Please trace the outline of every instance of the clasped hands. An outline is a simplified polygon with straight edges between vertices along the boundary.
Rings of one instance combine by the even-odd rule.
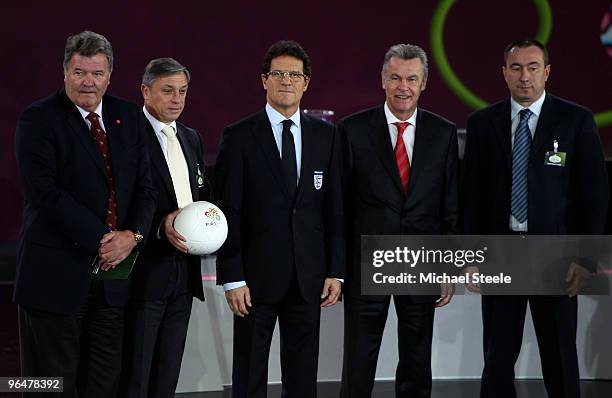
[[[124,230],[120,231],[112,231],[105,234],[100,241],[100,246],[98,252],[98,257],[99,265],[102,270],[106,271],[115,267],[125,259],[131,252],[137,244],[132,231],[128,230]]]

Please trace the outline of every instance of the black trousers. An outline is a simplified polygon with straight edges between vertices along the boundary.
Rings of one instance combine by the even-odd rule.
[[[123,327],[123,307],[111,307],[106,303],[102,284],[96,280],[92,280],[89,293],[85,302],[75,315],[58,314],[27,307],[20,306],[20,336],[22,372],[23,376],[40,377],[52,376],[64,378],[63,393],[55,396],[72,397],[112,397],[116,395],[121,364],[122,335]]]
[[[374,302],[371,298],[365,300],[361,297],[348,295],[344,297],[345,303],[344,350],[341,398],[367,398],[371,397],[375,377],[376,367],[391,296],[386,296]],[[413,398],[430,397],[432,384],[431,363],[431,349],[435,307],[435,303],[416,303],[408,296],[393,296],[398,320],[398,347],[399,361],[397,366],[395,388],[397,397]]]
[[[298,284],[294,281],[285,299],[277,304],[263,304],[253,303],[253,307],[249,309],[249,314],[243,318],[234,315],[232,398],[266,398],[267,390],[268,362],[271,341],[277,318],[279,323],[282,382],[282,398],[316,398],[316,393],[319,342],[320,302],[316,301],[307,302],[301,297]]]
[[[563,296],[482,296],[483,335],[484,363],[481,386],[481,398],[516,398],[514,384],[514,366],[521,350],[525,316],[528,302],[530,307],[540,353],[543,376],[549,398],[576,398],[580,397],[579,382],[579,374],[576,343],[577,317],[577,298]]]
[[[193,291],[189,282],[189,265],[184,260],[184,255],[172,255],[166,266],[175,268],[162,295],[157,299],[148,299],[133,297],[129,300],[126,310],[123,362],[119,392],[119,397],[163,398],[174,397],[179,377],[193,301]],[[138,296],[137,292],[133,292],[132,296]]]

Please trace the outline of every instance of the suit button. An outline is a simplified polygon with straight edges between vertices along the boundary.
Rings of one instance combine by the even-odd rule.
[[[295,207],[292,211],[293,214],[296,214],[297,209],[296,211]]]

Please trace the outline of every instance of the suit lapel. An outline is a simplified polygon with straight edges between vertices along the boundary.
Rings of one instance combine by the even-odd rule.
[[[510,170],[512,165],[511,144],[511,119],[510,100],[508,99],[499,106],[494,113],[493,118],[493,124],[495,129],[495,133],[502,150],[503,155]]]
[[[559,118],[557,117],[551,117],[555,114],[553,100],[554,102],[554,97],[547,93],[541,109],[534,135],[532,151],[531,152],[532,156],[535,156],[546,142],[550,143],[552,149],[552,140],[551,136],[553,135],[555,125]]]
[[[416,185],[416,182],[422,169],[428,158],[426,155],[429,149],[432,148],[431,142],[434,137],[432,130],[429,126],[429,119],[426,114],[417,108],[417,120],[415,132],[415,137],[413,151],[411,161],[411,165],[410,176],[407,191],[409,196]]]
[[[150,123],[143,115],[143,122],[147,128],[147,139],[149,143],[149,150],[152,164],[158,172],[161,178],[164,188],[169,192],[171,197],[173,197],[177,204],[176,196],[165,156],[164,155],[157,136]]]
[[[313,163],[313,159],[315,148],[315,141],[316,143],[314,126],[310,117],[306,115],[302,112],[300,115],[301,125],[301,136],[302,146],[300,175],[296,194],[296,202],[301,199],[305,190],[305,184],[313,183],[309,174],[312,169],[311,164]]]
[[[127,173],[132,173],[133,171],[124,166],[130,163],[126,157],[126,149],[125,136],[123,132],[123,126],[121,118],[121,114],[114,103],[109,99],[106,96],[103,101],[102,110],[102,117],[106,134],[111,160],[111,167],[113,175],[113,182],[118,205],[129,202],[123,199],[124,192],[129,192],[129,189],[122,189],[124,182],[128,184],[129,179],[126,177]]]
[[[393,149],[391,144],[388,127],[383,106],[377,109],[371,120],[371,131],[368,135],[375,151],[381,162],[394,182],[394,184],[399,191],[403,194],[403,191]]]
[[[189,140],[188,133],[181,127],[177,123],[177,136],[186,161],[189,175],[189,182],[192,195],[192,200],[195,201],[198,196],[198,190],[196,182],[197,180],[197,158],[195,154],[192,150],[194,146],[189,144]]]
[[[105,176],[104,166],[103,164],[102,157],[93,137],[81,115],[76,107],[66,95],[64,91],[61,91],[60,96],[66,110],[68,123],[73,133],[77,136],[79,140],[91,157],[92,160],[104,178]]]
[[[265,110],[260,112],[253,126],[253,134],[255,139],[263,153],[273,178],[277,180],[277,185],[281,187],[286,196],[289,197],[289,192],[282,174],[282,165],[279,152],[273,135],[272,128],[266,113]],[[263,174],[266,171],[262,170]]]

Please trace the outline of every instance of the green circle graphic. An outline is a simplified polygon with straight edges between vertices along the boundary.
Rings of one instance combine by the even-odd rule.
[[[474,109],[479,109],[490,105],[465,86],[452,69],[445,52],[443,39],[444,35],[444,27],[448,13],[457,0],[441,0],[433,15],[430,35],[433,60],[444,81],[453,93],[463,102],[468,106]],[[547,0],[534,0],[534,4],[538,13],[539,21],[539,29],[535,38],[546,45],[552,32],[552,13]],[[609,110],[595,114],[595,121],[599,127],[604,127],[612,124],[612,110]]]

